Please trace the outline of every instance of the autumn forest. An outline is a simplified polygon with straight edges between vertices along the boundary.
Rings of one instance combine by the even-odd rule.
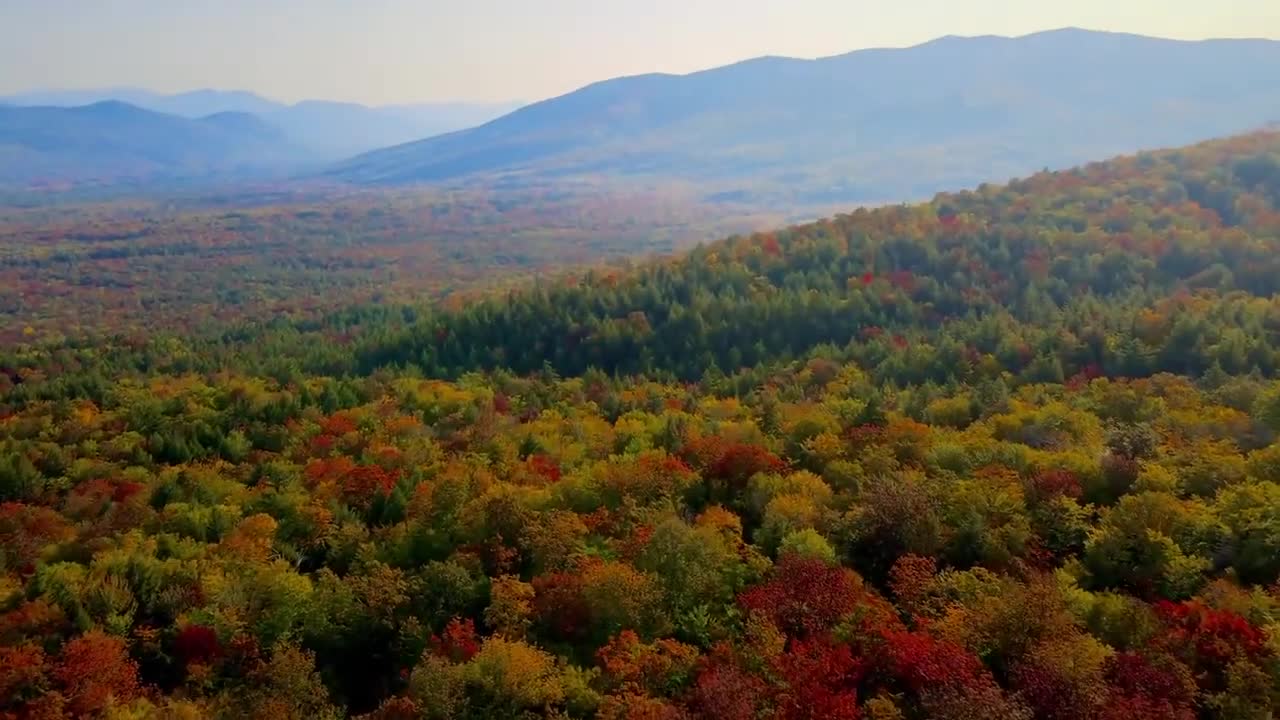
[[[480,191],[443,196],[358,194],[316,204],[281,197],[252,209],[158,207],[123,201],[6,211],[0,237],[0,718],[250,718],[722,720],[1264,720],[1280,710],[1280,132],[1260,132],[1173,150],[1149,152],[762,232],[769,216],[731,222],[678,194],[530,196],[513,208]],[[618,260],[656,221],[681,230],[645,247],[665,257]],[[712,232],[729,237],[676,253]]]

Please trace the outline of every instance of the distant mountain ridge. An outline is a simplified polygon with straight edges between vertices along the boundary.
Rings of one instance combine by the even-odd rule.
[[[306,100],[293,104],[277,102],[247,91],[206,89],[174,94],[165,94],[137,88],[122,87],[96,90],[36,91],[0,98],[0,105],[27,107],[79,107],[106,101],[119,101],[144,109],[191,119],[198,119],[225,112],[249,113],[280,129],[292,144],[309,150],[317,161],[336,160],[373,149],[390,146],[480,124],[519,107],[520,103],[426,103],[373,107],[352,103],[317,100]]]
[[[121,101],[104,101],[74,108],[0,106],[0,184],[76,184],[187,178],[240,177],[299,167],[305,163],[306,152],[289,142],[281,130],[248,113],[227,111],[196,120],[150,111]]]
[[[14,105],[28,106],[77,107],[112,100],[127,103],[144,109],[196,119],[223,112],[243,112],[257,114],[265,114],[281,109],[284,105],[247,91],[203,89],[174,94],[159,93],[139,88],[120,87],[99,89],[34,91],[12,95],[0,100]]]
[[[516,182],[570,176],[690,180],[724,194],[821,201],[874,201],[924,196],[945,188],[1006,179],[1047,166],[1062,166],[1148,147],[1175,145],[1256,128],[1280,116],[1280,42],[1265,40],[1180,41],[1066,28],[1017,38],[947,36],[912,48],[864,50],[816,60],[764,57],[687,75],[648,74],[604,81],[518,110],[478,127],[365,154],[333,167],[326,176],[355,184],[448,183],[497,178]]]

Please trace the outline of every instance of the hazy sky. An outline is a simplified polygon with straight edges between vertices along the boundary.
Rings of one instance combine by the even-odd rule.
[[[0,0],[0,94],[29,90],[137,86],[168,92],[198,88],[249,89],[280,100],[319,98],[381,103],[435,100],[532,100],[562,93],[596,80],[651,71],[686,72],[767,54],[814,58],[874,46],[906,46],[947,34],[1021,34],[1068,25],[1190,39],[1209,37],[1280,37],[1280,0],[77,0]]]

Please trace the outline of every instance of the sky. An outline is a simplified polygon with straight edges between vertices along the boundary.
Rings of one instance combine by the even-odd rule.
[[[140,87],[165,92],[207,88],[250,90],[277,100],[326,99],[381,104],[435,101],[530,101],[561,94],[597,80],[649,72],[685,73],[762,55],[821,57],[869,47],[904,47],[945,35],[1017,35],[1068,26],[1188,39],[1212,37],[1280,37],[1280,0],[713,0],[121,0],[0,0],[0,95],[32,90]]]

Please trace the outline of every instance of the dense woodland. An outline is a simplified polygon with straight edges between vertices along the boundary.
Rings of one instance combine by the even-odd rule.
[[[150,332],[4,346],[0,366],[0,718],[472,718],[1006,720],[1269,719],[1280,705],[1280,135],[1272,132],[1135,157],[716,243],[674,260],[568,275],[455,308],[382,304],[295,320],[262,318],[211,333]]]

